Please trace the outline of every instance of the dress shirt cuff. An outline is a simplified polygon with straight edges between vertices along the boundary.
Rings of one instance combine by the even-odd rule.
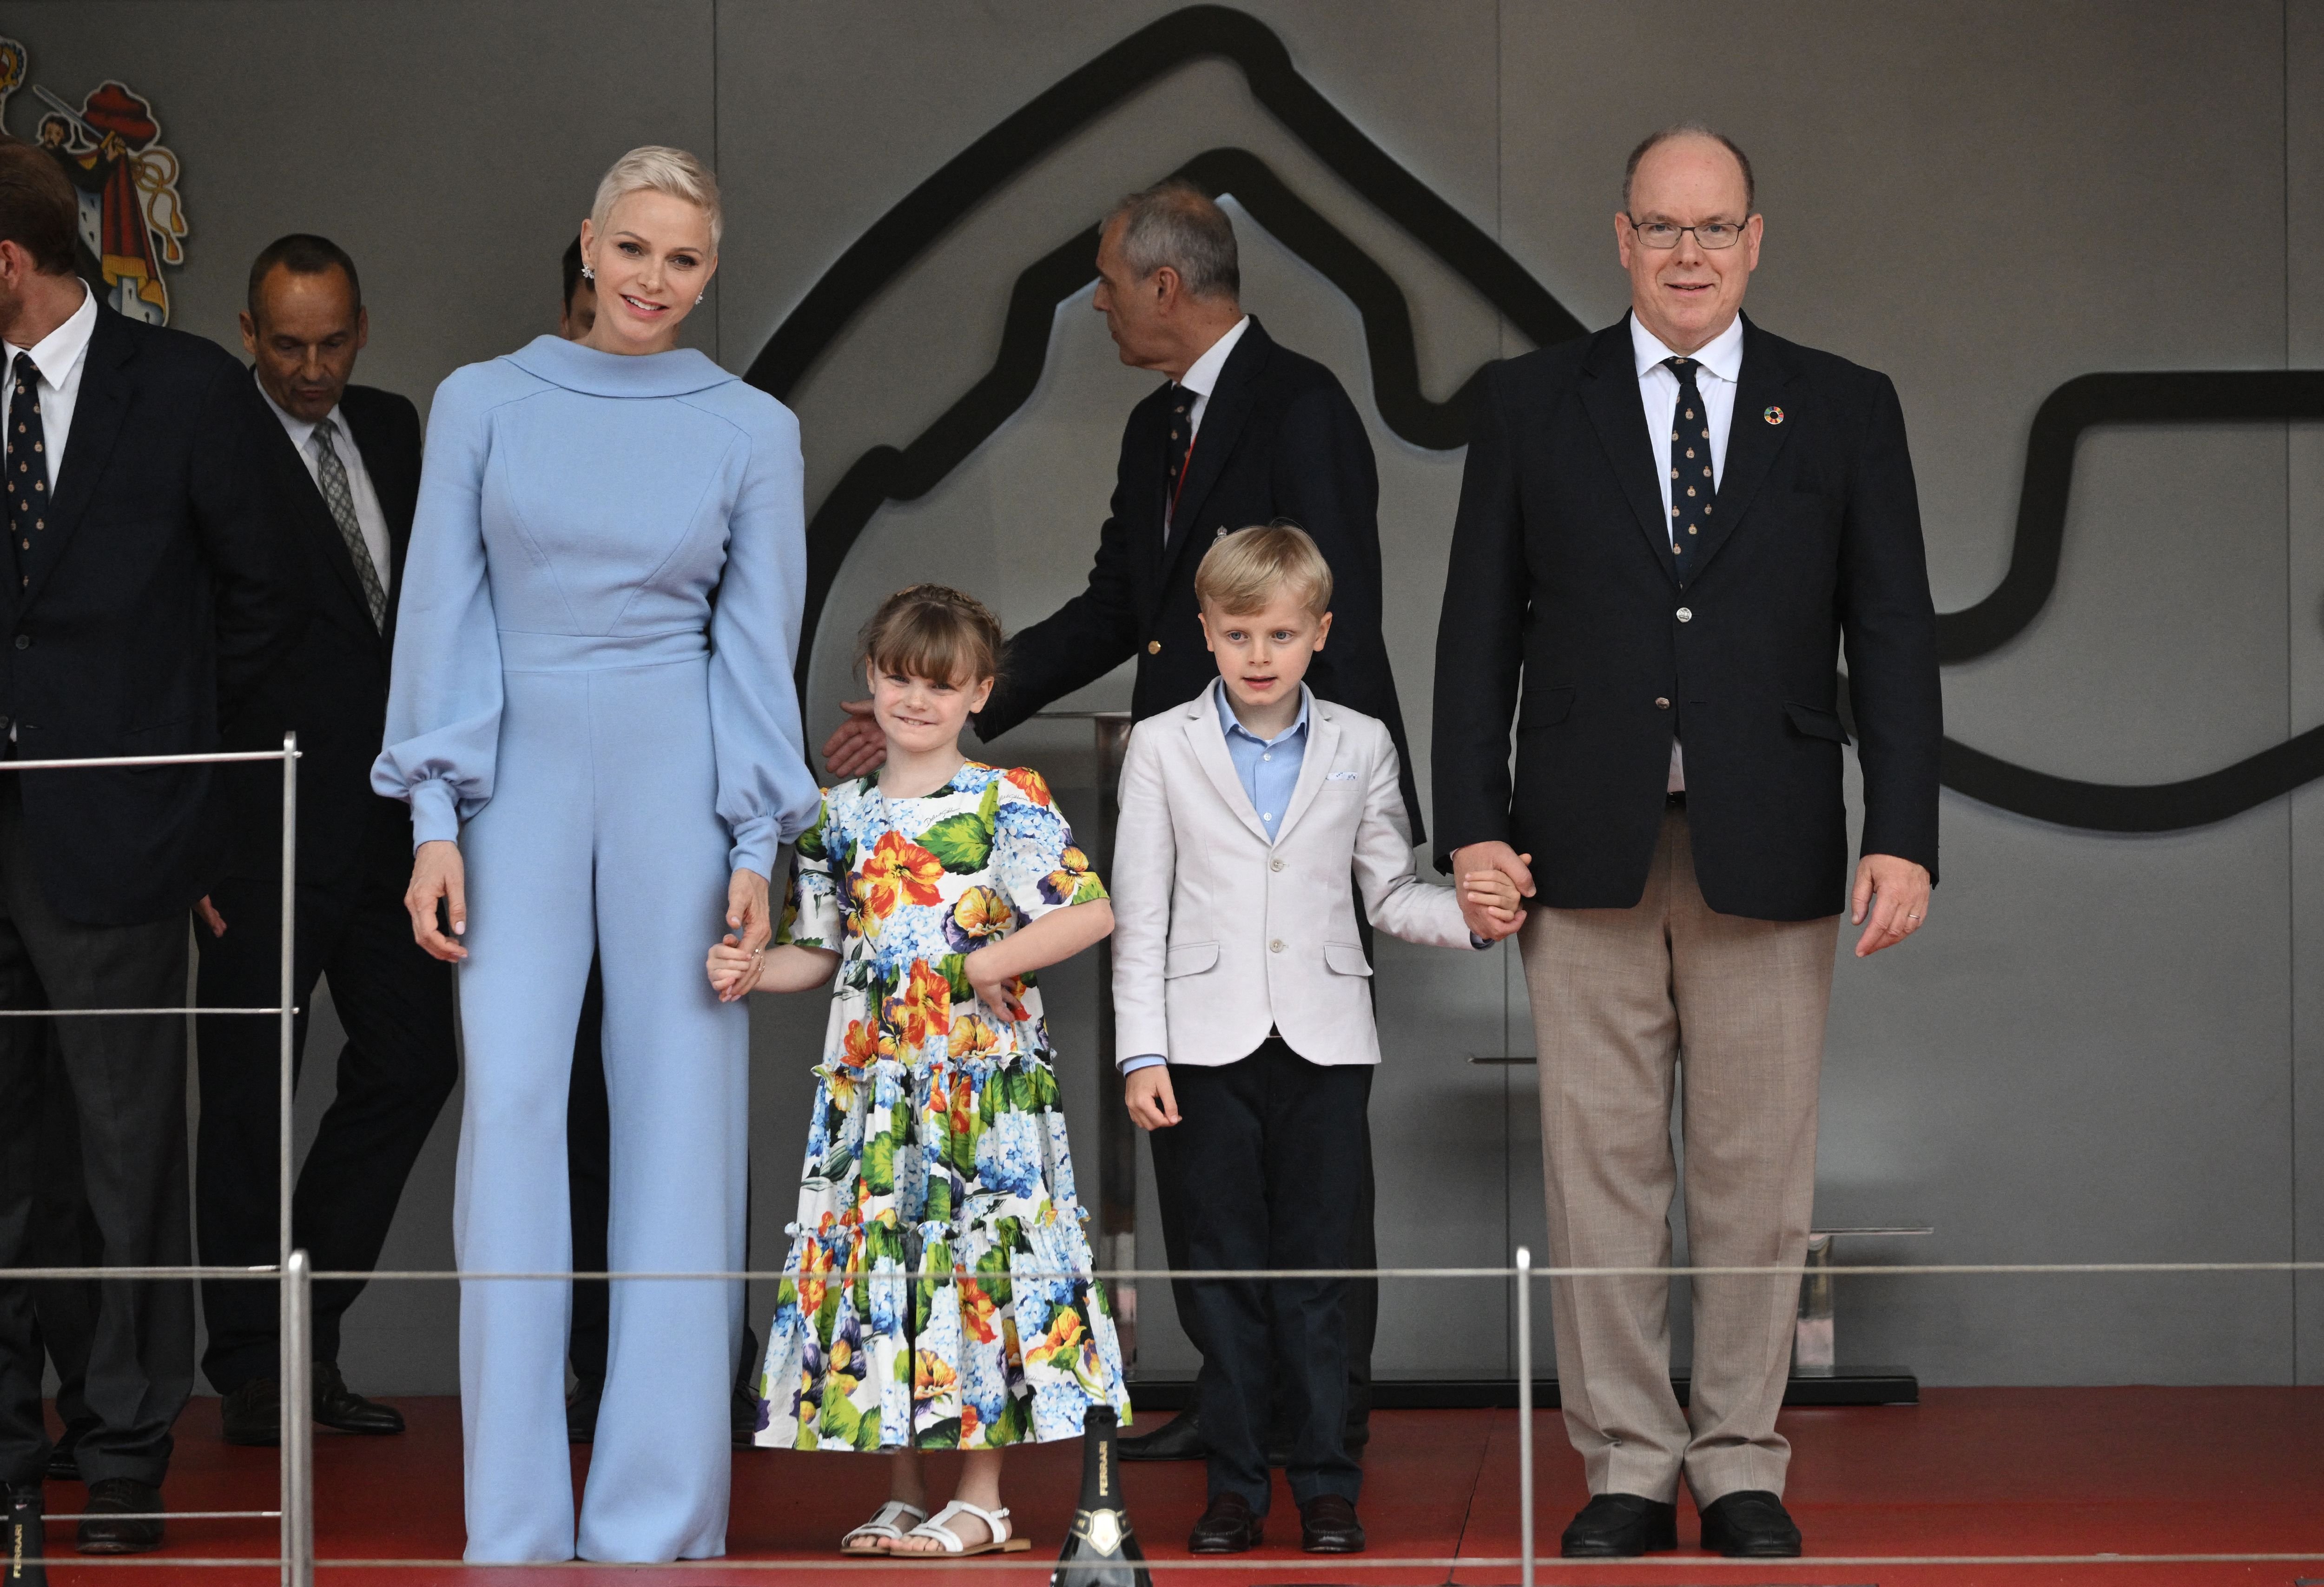
[[[1156,1054],[1145,1054],[1124,1058],[1119,1061],[1120,1073],[1125,1077],[1139,1070],[1158,1066],[1167,1066],[1167,1061],[1165,1056]]]
[[[460,830],[456,799],[450,785],[444,778],[431,777],[413,785],[409,795],[412,817],[413,848],[430,841],[457,841]]]
[[[749,870],[772,881],[775,856],[780,845],[775,820],[761,816],[733,828],[733,843],[730,853],[730,871]]]

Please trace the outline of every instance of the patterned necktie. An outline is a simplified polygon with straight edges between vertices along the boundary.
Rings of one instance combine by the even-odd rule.
[[[337,425],[327,418],[317,424],[312,438],[318,462],[318,481],[323,496],[351,557],[374,626],[383,632],[387,605],[383,586],[361,531],[346,470],[335,447]]]
[[[1166,493],[1165,513],[1166,547],[1175,528],[1175,516],[1185,469],[1193,452],[1195,432],[1190,415],[1198,394],[1183,385],[1173,386],[1170,421],[1165,444]]]
[[[1697,384],[1697,360],[1677,355],[1664,362],[1678,380],[1679,392],[1674,413],[1670,448],[1671,540],[1674,570],[1683,586],[1692,575],[1702,524],[1711,515],[1714,493],[1711,433],[1707,412]]]
[[[28,353],[19,353],[14,360],[7,420],[5,495],[7,531],[22,588],[28,588],[39,568],[39,558],[45,547],[44,529],[48,490],[48,472],[39,396],[40,372]]]

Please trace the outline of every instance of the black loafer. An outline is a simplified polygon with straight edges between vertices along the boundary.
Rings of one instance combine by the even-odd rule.
[[[1115,1447],[1120,1458],[1126,1461],[1188,1461],[1207,1459],[1210,1452],[1195,1411],[1187,1410],[1150,1433],[1120,1439]]]
[[[44,1480],[59,1481],[79,1481],[80,1474],[77,1452],[80,1435],[78,1430],[68,1429],[65,1437],[54,1445],[44,1470]]]
[[[249,1379],[226,1394],[221,1403],[221,1431],[224,1441],[233,1445],[271,1447],[280,1444],[280,1409],[279,1383],[272,1377]]]
[[[1365,1535],[1352,1502],[1338,1495],[1325,1493],[1301,1506],[1302,1549],[1311,1554],[1346,1555],[1360,1553],[1365,1549]]]
[[[90,1555],[124,1555],[150,1552],[163,1542],[162,1499],[160,1488],[124,1478],[108,1478],[91,1482],[78,1530],[77,1545],[79,1553]]]
[[[337,1364],[317,1363],[313,1369],[313,1419],[316,1424],[339,1432],[368,1435],[400,1435],[405,1431],[405,1419],[394,1407],[365,1398],[349,1389]]]
[[[1802,1555],[1802,1536],[1775,1493],[1765,1490],[1740,1490],[1728,1494],[1702,1509],[1702,1548],[1732,1558],[1791,1558]]]
[[[1264,1518],[1258,1515],[1240,1495],[1224,1491],[1211,1499],[1207,1509],[1190,1533],[1189,1552],[1197,1555],[1239,1554],[1259,1546],[1263,1539]]]
[[[1595,1495],[1563,1533],[1561,1553],[1565,1558],[1630,1558],[1650,1552],[1673,1550],[1676,1547],[1675,1505],[1622,1492]]]
[[[5,1538],[0,1538],[0,1575],[13,1587],[44,1587],[46,1580],[43,1560],[43,1504],[41,1486],[36,1482],[19,1485],[0,1485],[0,1499],[5,1499]]]
[[[580,1379],[576,1383],[567,1400],[568,1442],[576,1444],[592,1444],[604,1389],[604,1379]]]

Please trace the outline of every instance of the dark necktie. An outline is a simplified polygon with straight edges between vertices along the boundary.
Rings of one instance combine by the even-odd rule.
[[[372,621],[383,632],[386,602],[383,586],[363,535],[352,497],[347,474],[335,447],[337,425],[327,417],[318,423],[311,437],[318,462],[318,473],[319,488],[353,561]]]
[[[8,533],[22,588],[27,588],[39,570],[46,545],[45,519],[48,503],[48,472],[39,396],[40,374],[29,353],[19,353],[13,364],[13,383],[8,405],[5,494]]]
[[[1714,493],[1711,433],[1707,412],[1697,384],[1698,362],[1690,357],[1675,356],[1664,361],[1678,379],[1679,393],[1674,411],[1670,446],[1670,531],[1675,573],[1682,586],[1692,577],[1702,528],[1711,513]]]
[[[1171,393],[1170,418],[1165,442],[1165,545],[1169,541],[1185,472],[1194,448],[1195,430],[1190,415],[1199,394],[1182,385],[1174,385]]]

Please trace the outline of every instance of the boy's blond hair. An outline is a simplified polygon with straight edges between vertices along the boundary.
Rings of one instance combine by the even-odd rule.
[[[919,584],[897,592],[886,599],[861,631],[859,663],[868,661],[874,669],[968,687],[997,676],[1003,645],[1002,629],[997,618],[982,602],[956,589],[935,584]]]
[[[1333,585],[1330,566],[1305,531],[1289,523],[1279,522],[1243,529],[1217,540],[1204,556],[1195,574],[1194,591],[1204,610],[1239,617],[1262,612],[1285,586],[1296,587],[1307,612],[1319,618],[1329,611]]]

